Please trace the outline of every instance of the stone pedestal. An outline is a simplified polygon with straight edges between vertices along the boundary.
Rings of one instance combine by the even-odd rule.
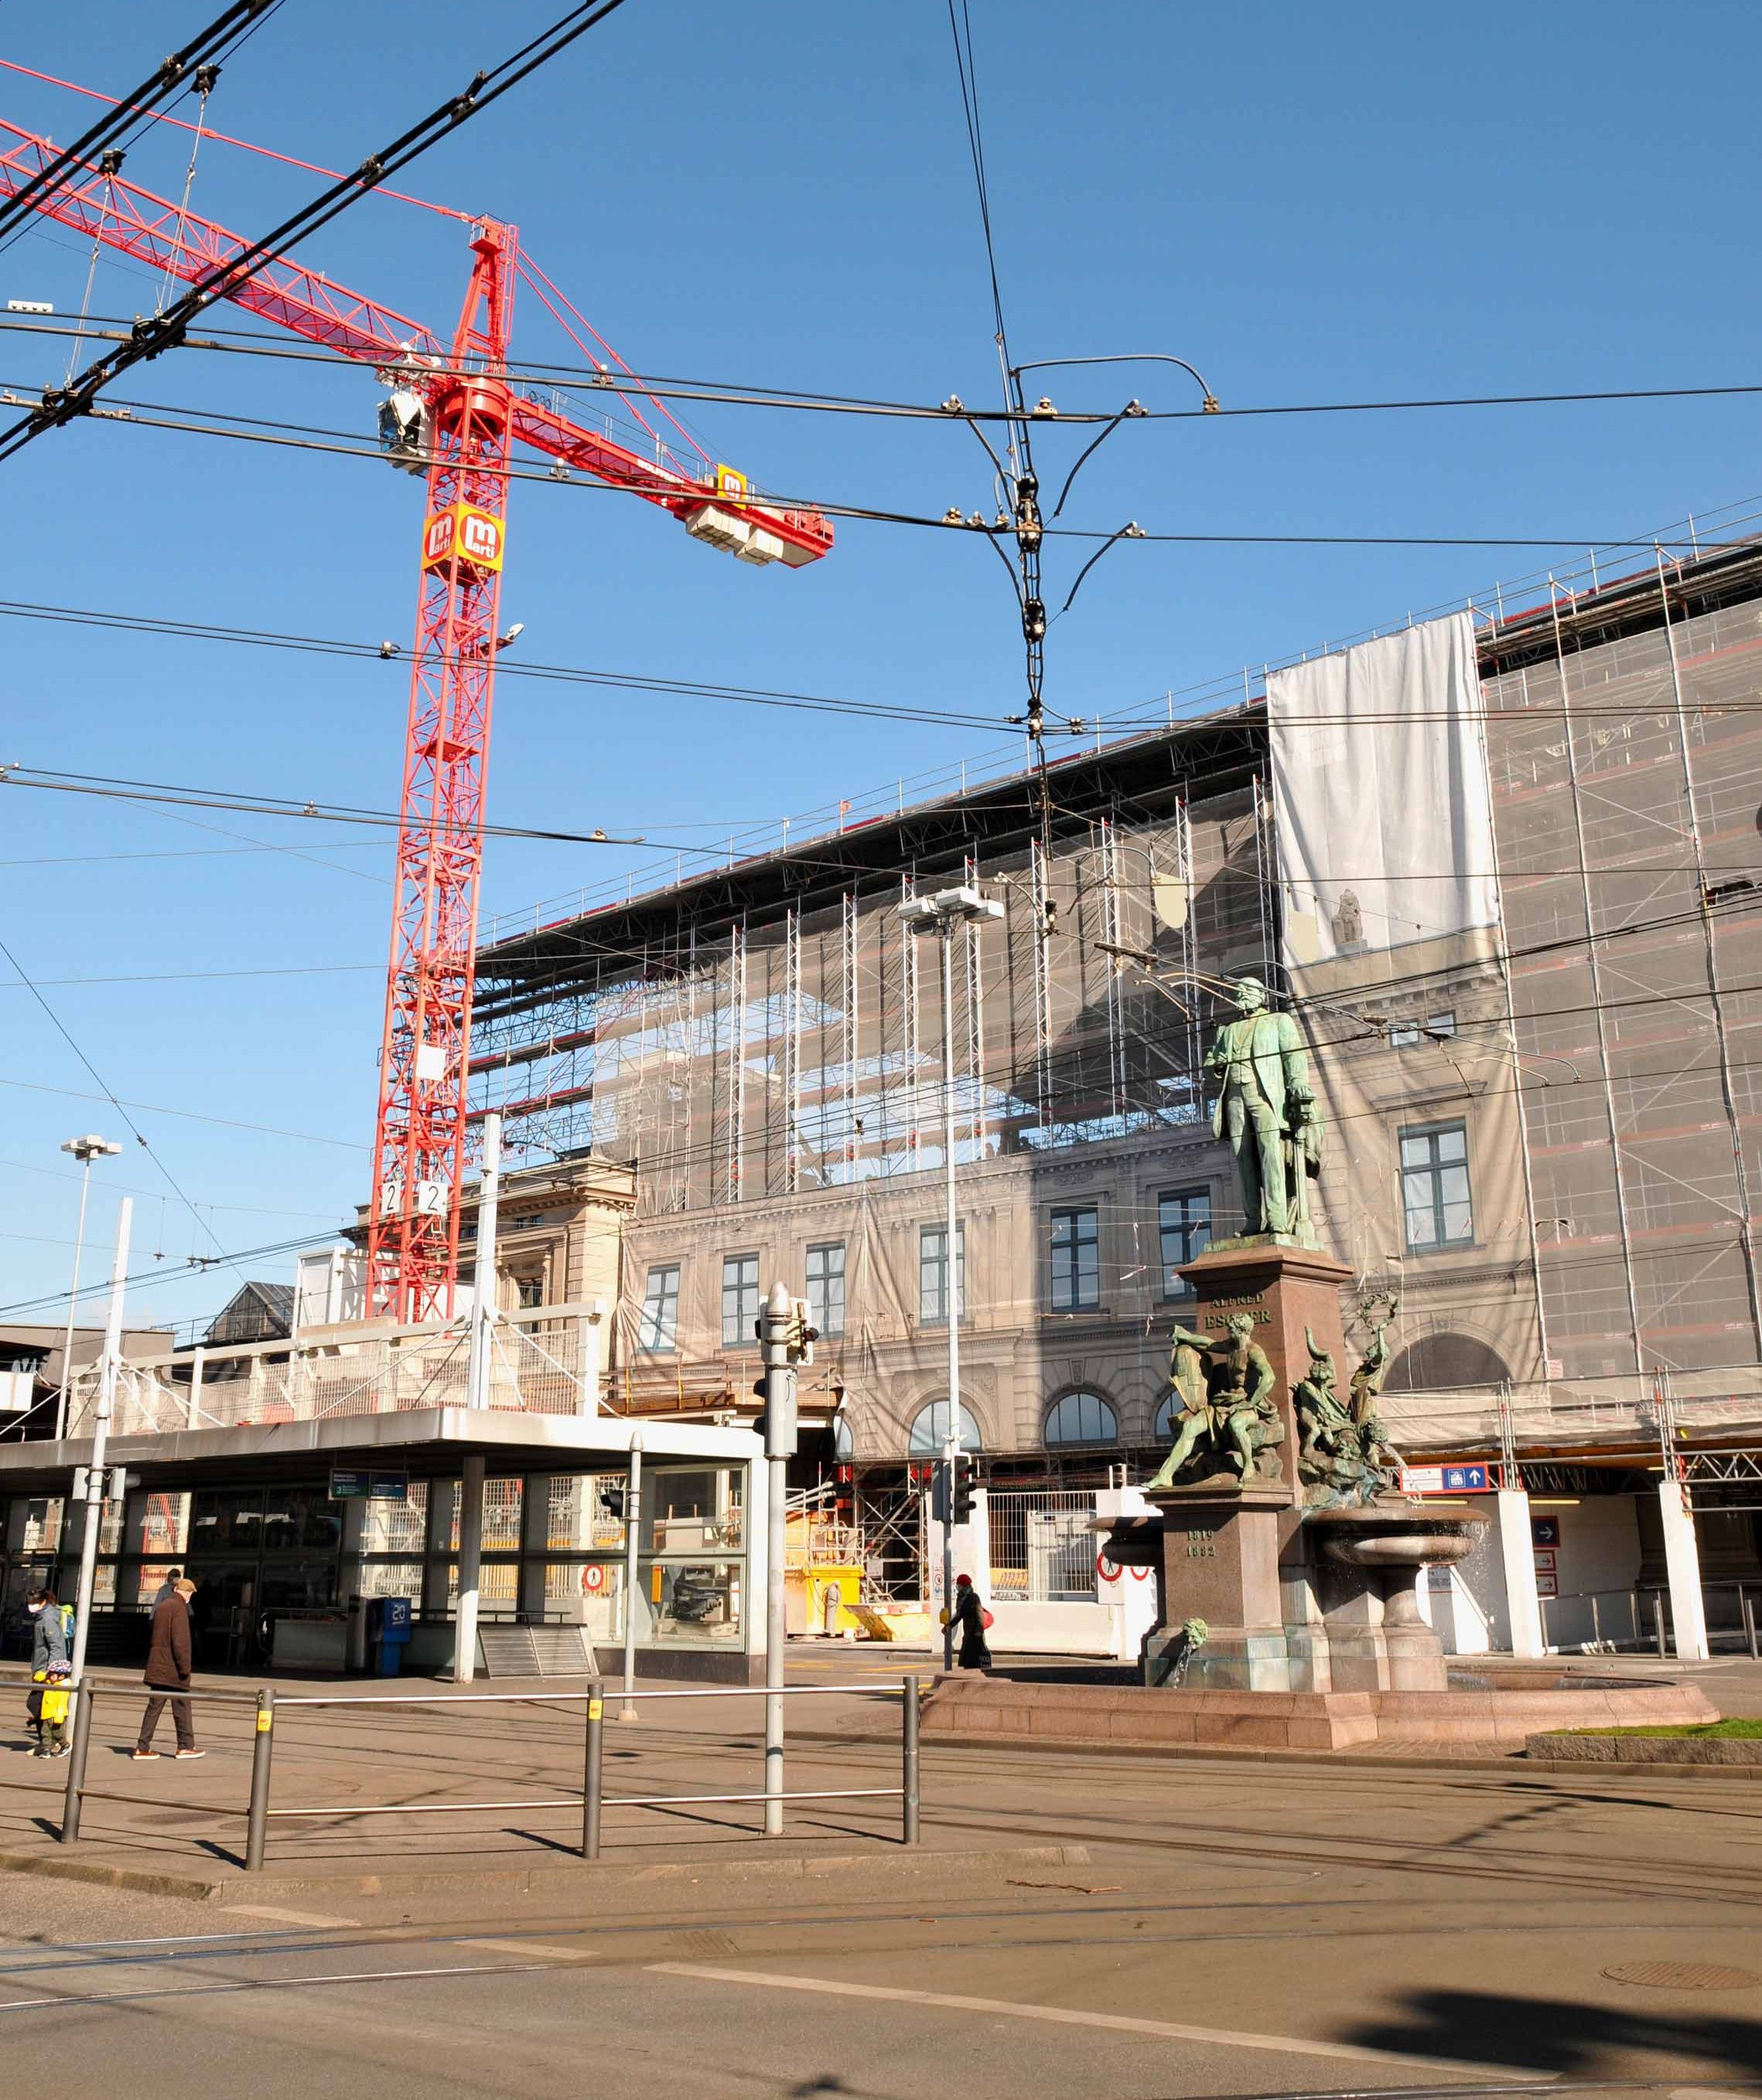
[[[1284,1439],[1262,1452],[1263,1471],[1243,1485],[1229,1471],[1149,1496],[1162,1518],[1158,1626],[1146,1644],[1146,1682],[1153,1687],[1178,1682],[1195,1690],[1315,1694],[1444,1691],[1447,1679],[1440,1643],[1419,1612],[1414,1582],[1423,1564],[1455,1559],[1469,1551],[1480,1520],[1445,1518],[1398,1499],[1361,1509],[1305,1510],[1296,1467],[1301,1436],[1290,1396],[1310,1364],[1307,1336],[1334,1357],[1342,1388],[1349,1374],[1340,1295],[1353,1272],[1323,1252],[1277,1238],[1260,1238],[1221,1244],[1181,1269],[1199,1299],[1194,1327],[1221,1338],[1232,1316],[1247,1313],[1271,1367]],[[1207,1638],[1185,1660],[1184,1621],[1203,1620]]]
[[[1146,1682],[1154,1686],[1170,1681],[1185,1644],[1181,1627],[1189,1618],[1205,1621],[1207,1638],[1189,1661],[1182,1682],[1195,1689],[1284,1691],[1291,1688],[1281,1608],[1279,1560],[1282,1533],[1293,1520],[1289,1489],[1262,1487],[1222,1496],[1203,1489],[1151,1494],[1163,1519],[1162,1556],[1158,1573],[1159,1626],[1150,1635],[1146,1652]]]

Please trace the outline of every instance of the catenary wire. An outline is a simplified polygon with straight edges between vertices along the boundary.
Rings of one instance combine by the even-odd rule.
[[[1016,425],[1026,421],[1043,430],[1108,425],[1119,419],[1119,409],[1060,410],[1056,414],[918,403],[638,372],[609,374],[595,367],[523,358],[510,363],[507,377],[545,385],[571,382],[665,400],[959,424],[969,421]],[[1217,409],[1146,409],[1131,421],[1294,417],[1742,397],[1762,394],[1762,382],[1733,382],[1681,387],[1624,388],[1220,407]],[[188,337],[184,347],[364,369],[362,360],[317,346],[300,347],[265,333],[212,323],[201,338]],[[23,333],[63,334],[72,331],[39,317],[0,315],[0,327]],[[129,328],[130,316],[94,315],[100,325]]]
[[[33,999],[122,1120],[200,1229],[206,1233],[218,1249],[221,1244],[213,1229],[121,1102],[3,939],[0,939],[0,951]],[[241,1282],[249,1281],[234,1265]]]
[[[144,81],[0,203],[0,247],[21,227],[31,222],[40,204],[62,191],[76,174],[90,174],[90,157],[108,151],[117,157],[142,130],[156,106],[169,96],[179,101],[189,92],[195,70],[213,63],[248,36],[280,5],[280,0],[236,0],[186,44],[165,59]]]
[[[1134,545],[1570,549],[1590,546],[1632,551],[1690,544],[1685,540],[1662,541],[1654,535],[1629,538],[1580,532],[1557,535],[1345,534],[1180,532],[1144,529],[1124,536]],[[383,451],[342,432],[311,434],[311,426],[286,425],[271,418],[218,420],[223,412],[190,409],[158,413],[158,404],[142,403],[106,410],[83,408],[61,419],[203,437],[386,463]],[[813,510],[826,517],[968,536],[996,542],[1012,528],[821,497],[756,492],[753,501],[766,507]],[[562,482],[550,471],[506,467],[495,470],[498,479],[652,502],[654,492],[576,476]],[[1120,532],[1047,525],[1042,536],[1091,543],[1123,539]],[[42,410],[0,435],[0,463],[20,448],[15,439]],[[4,397],[20,405],[15,383]]]
[[[464,94],[448,99],[363,162],[355,174],[333,184],[241,252],[204,272],[172,306],[131,331],[131,340],[86,369],[71,385],[0,435],[0,463],[12,457],[44,433],[91,411],[92,401],[121,372],[176,346],[187,326],[214,300],[244,281],[263,263],[311,236],[358,202],[380,183],[470,121],[620,8],[625,0],[585,0],[490,70],[476,74]]]

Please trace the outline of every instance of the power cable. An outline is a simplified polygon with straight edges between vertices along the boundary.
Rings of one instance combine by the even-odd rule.
[[[298,245],[356,203],[386,179],[449,135],[614,13],[625,0],[585,0],[488,72],[479,72],[461,95],[450,98],[362,162],[355,173],[337,182],[241,252],[204,271],[182,296],[163,312],[135,324],[130,341],[86,368],[70,385],[46,393],[41,405],[0,435],[0,463],[46,432],[91,412],[94,400],[121,373],[179,345],[192,319],[240,286],[263,263]]]
[[[126,148],[117,143],[144,129],[143,121],[165,98],[188,91],[183,84],[191,71],[219,73],[215,62],[279,5],[280,0],[236,0],[183,47],[166,58],[151,75],[66,148],[60,151],[0,204],[0,243],[31,218],[42,203],[64,188],[75,174],[92,172],[87,165],[93,154],[103,155],[110,174],[120,167]]]
[[[700,681],[673,679],[647,673],[607,671],[569,665],[524,662],[504,652],[497,659],[497,678],[511,677],[585,685],[687,699],[700,699],[873,719],[987,730],[997,728],[1000,718],[975,712]],[[208,641],[366,660],[397,660],[403,654],[400,645],[300,634],[20,601],[0,601],[0,615],[188,640]]]
[[[1671,387],[1636,387],[1307,403],[1269,404],[1185,409],[1082,409],[983,408],[951,400],[934,404],[687,376],[653,374],[629,368],[620,372],[535,359],[510,361],[506,377],[548,386],[573,385],[654,399],[934,422],[1111,428],[1119,422],[1278,417],[1746,397],[1762,394],[1762,382],[1730,382]],[[362,360],[315,346],[303,346],[261,332],[210,322],[204,336],[187,335],[180,347],[363,370]],[[65,335],[73,331],[41,316],[0,314],[0,329],[27,334]],[[124,342],[133,320],[130,316],[98,315],[93,320],[125,331],[115,339]],[[450,216],[470,222],[474,215],[429,205]],[[246,143],[210,131],[205,135],[237,145]]]
[[[364,1153],[372,1148],[360,1143],[218,1116],[158,1104],[118,1099],[107,1091],[97,1095],[7,1077],[0,1077],[0,1086],[80,1101],[110,1103],[121,1115],[129,1109],[232,1129],[285,1138],[301,1143],[312,1144]],[[138,1141],[151,1153],[146,1140],[135,1132]]]
[[[1133,521],[1111,532],[1045,523],[1039,515],[1037,481],[1026,465],[1016,483],[1016,517],[961,516],[956,505],[939,516],[820,496],[753,490],[751,500],[771,508],[815,511],[826,517],[999,540],[1027,536],[1033,556],[1047,537],[1099,545],[1097,554],[1081,570],[1062,609],[1066,611],[1096,559],[1121,541],[1169,545],[1583,549],[1594,546],[1612,551],[1679,550],[1694,544],[1689,538],[1654,536],[1627,538],[1579,532],[1561,535],[1373,534],[1174,532],[1149,529]],[[109,409],[82,405],[63,413],[43,407],[0,436],[0,462],[20,448],[10,440],[35,418],[49,417],[43,428],[83,416],[96,421],[365,460],[383,465],[386,452],[347,431],[159,403],[118,401]],[[651,489],[590,479],[559,478],[553,470],[503,466],[496,469],[498,480],[564,488],[580,493],[653,501]],[[1031,647],[1044,641],[1044,607],[1030,590],[1022,607],[1025,633]],[[23,406],[24,383],[12,381],[0,391],[0,401]],[[58,400],[63,390],[49,389],[44,403]]]
[[[163,1178],[198,1226],[219,1246],[218,1238],[137,1124],[3,939],[0,939],[0,951],[60,1035],[126,1125],[139,1145],[146,1151]],[[249,1280],[239,1271],[241,1282]]]

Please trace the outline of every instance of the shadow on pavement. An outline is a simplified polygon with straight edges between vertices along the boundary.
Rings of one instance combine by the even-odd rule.
[[[1676,2011],[1632,2010],[1579,2002],[1452,1991],[1411,1992],[1402,2001],[1406,2017],[1354,2026],[1345,2036],[1355,2045],[1412,2054],[1579,2076],[1609,2071],[1617,2054],[1642,2050],[1695,2061],[1734,2075],[1762,2073],[1762,2023],[1695,2006]],[[1671,1993],[1679,2001],[1709,1994]]]

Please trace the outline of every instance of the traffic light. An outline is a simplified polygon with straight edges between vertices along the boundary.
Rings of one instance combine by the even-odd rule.
[[[950,1502],[951,1522],[956,1524],[969,1521],[974,1513],[974,1487],[972,1458],[963,1453],[952,1459],[953,1475]]]
[[[602,1487],[598,1500],[601,1509],[610,1518],[621,1521],[625,1514],[626,1490],[623,1485]]]
[[[962,1453],[951,1461],[937,1461],[931,1476],[931,1515],[934,1520],[944,1524],[960,1524],[970,1520],[974,1513],[974,1461],[970,1454]]]

